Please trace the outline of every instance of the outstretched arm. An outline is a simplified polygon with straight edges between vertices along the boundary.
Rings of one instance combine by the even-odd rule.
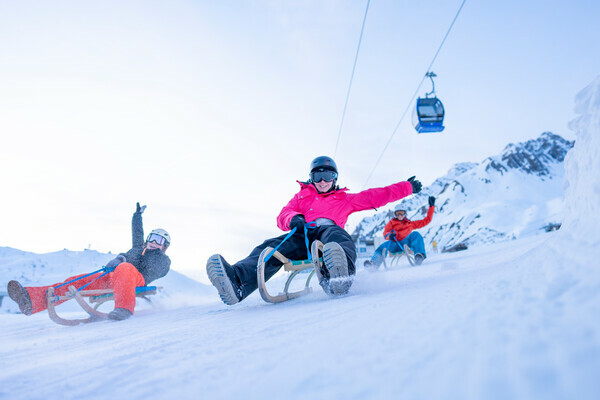
[[[434,212],[435,207],[431,205],[428,209],[427,215],[424,219],[420,220],[412,221],[412,226],[414,229],[418,229],[425,226],[431,222]]]
[[[354,211],[358,211],[381,207],[386,204],[396,201],[408,196],[413,193],[413,187],[409,181],[403,181],[385,187],[369,189],[355,194],[348,194],[348,197],[351,202]]]
[[[143,227],[142,214],[147,206],[140,206],[139,201],[136,205],[136,210],[133,215],[132,220],[132,247],[134,248],[139,247],[143,247],[144,243],[144,234]]]

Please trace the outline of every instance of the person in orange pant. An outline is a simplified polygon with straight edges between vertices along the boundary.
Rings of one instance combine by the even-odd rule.
[[[120,254],[105,266],[106,272],[102,271],[90,274],[84,274],[68,278],[63,282],[48,286],[32,287],[24,287],[18,282],[14,280],[10,281],[7,286],[8,295],[18,304],[22,314],[29,315],[45,310],[47,306],[47,289],[55,286],[55,295],[61,296],[66,293],[71,285],[78,289],[85,286],[85,289],[114,289],[115,309],[108,314],[109,318],[115,320],[123,320],[133,315],[135,304],[135,287],[143,286],[167,274],[170,268],[170,259],[165,253],[170,244],[170,235],[163,229],[154,229],[144,241],[142,214],[146,207],[137,203],[135,212],[132,219],[132,231],[133,247],[128,252]]]
[[[63,285],[59,287],[55,288],[55,295],[62,296],[66,294],[69,286],[73,285],[76,289],[85,286],[85,290],[106,289],[113,289],[115,301],[115,309],[121,308],[129,310],[132,312],[135,306],[135,287],[145,285],[145,280],[132,263],[121,263],[111,272],[107,274],[100,272],[87,276],[84,274],[67,278],[64,282],[47,286],[33,287],[24,287],[28,295],[30,301],[30,305],[21,310],[24,314],[29,315],[45,310],[47,307],[47,292],[48,288]],[[9,295],[11,286],[15,286],[16,281],[12,281],[12,285],[9,281]],[[24,303],[28,304],[21,299],[19,306]],[[62,300],[54,304],[59,304],[67,300]],[[67,285],[67,282],[74,280],[75,281]],[[11,292],[15,293],[15,287]]]

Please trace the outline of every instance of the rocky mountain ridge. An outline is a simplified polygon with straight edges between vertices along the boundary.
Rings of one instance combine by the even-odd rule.
[[[562,186],[564,175],[564,158],[575,143],[550,132],[544,132],[537,138],[521,143],[507,145],[500,154],[486,158],[481,163],[465,162],[454,165],[445,176],[439,178],[419,193],[399,203],[408,211],[409,220],[424,219],[428,208],[427,201],[428,196],[436,196],[436,211],[430,224],[419,230],[428,246],[435,241],[441,249],[461,248],[513,239],[555,229],[560,226],[563,190]],[[359,242],[369,244],[382,241],[382,232],[385,225],[393,215],[394,204],[390,204],[386,210],[364,219],[354,228],[353,237]]]

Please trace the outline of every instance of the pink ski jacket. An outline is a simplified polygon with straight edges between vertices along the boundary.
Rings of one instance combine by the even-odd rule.
[[[326,193],[319,193],[313,185],[298,181],[301,189],[288,203],[281,211],[277,219],[277,226],[284,231],[290,230],[289,224],[294,215],[303,214],[307,222],[313,221],[319,218],[327,218],[333,221],[339,226],[344,228],[349,215],[355,212],[380,207],[391,202],[396,201],[412,194],[412,186],[409,181],[404,181],[380,188],[373,188],[357,193],[347,193],[347,188],[336,190]]]

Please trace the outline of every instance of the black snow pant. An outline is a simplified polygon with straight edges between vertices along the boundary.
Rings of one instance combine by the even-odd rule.
[[[286,235],[283,235],[275,238],[268,239],[263,243],[255,248],[248,257],[236,263],[232,266],[242,288],[242,300],[248,296],[258,288],[257,273],[257,265],[260,254],[268,246],[275,248],[282,242]],[[309,248],[315,240],[319,240],[324,244],[331,242],[338,242],[345,252],[347,257],[349,274],[353,276],[355,272],[356,249],[350,235],[343,229],[336,225],[327,225],[308,230]],[[304,232],[297,232],[281,245],[278,251],[287,258],[293,260],[304,260],[308,258],[308,254],[305,241]],[[265,268],[265,279],[268,280],[281,268],[282,262],[272,256],[267,262]]]

